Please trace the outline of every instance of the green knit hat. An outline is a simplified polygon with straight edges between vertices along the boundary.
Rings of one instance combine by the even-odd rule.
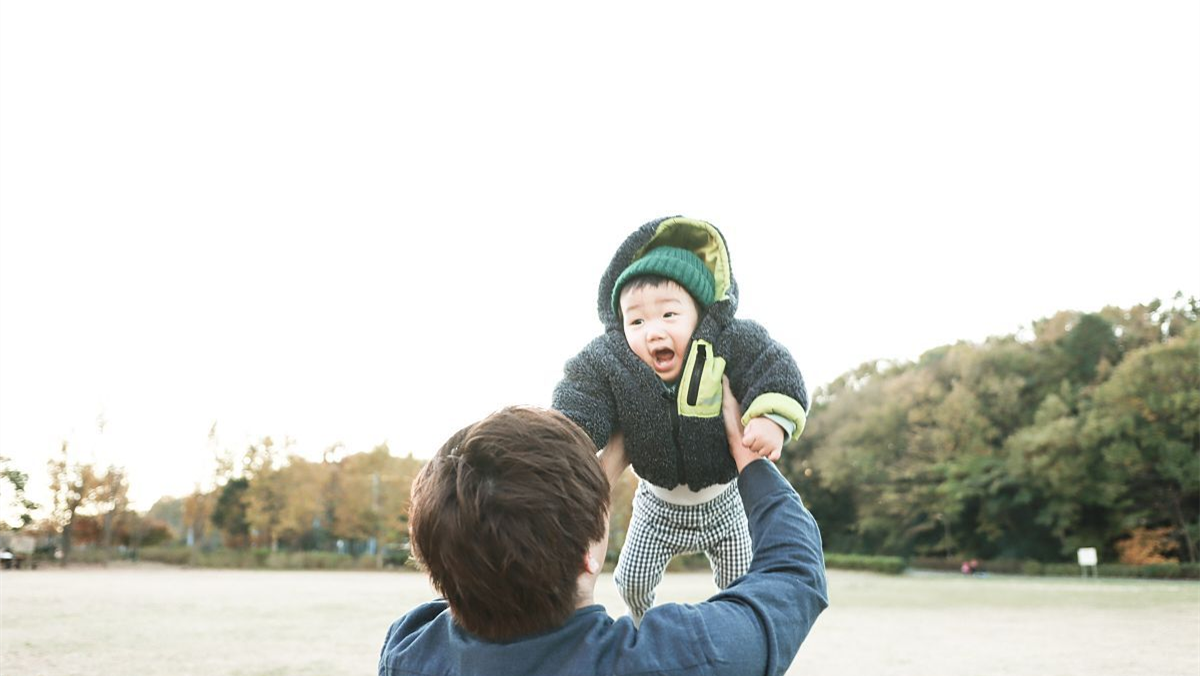
[[[685,288],[702,308],[706,308],[715,301],[715,286],[713,273],[695,253],[686,249],[669,246],[661,246],[647,252],[628,266],[617,279],[613,288],[611,302],[615,314],[620,314],[619,298],[623,286],[632,279],[639,276],[656,275],[671,279]]]

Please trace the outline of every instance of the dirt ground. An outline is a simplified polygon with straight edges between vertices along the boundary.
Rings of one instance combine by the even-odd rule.
[[[0,572],[0,673],[7,675],[126,675],[328,676],[373,674],[387,625],[409,607],[433,597],[424,577],[415,573],[305,572],[196,570],[143,564],[103,568],[44,569]],[[971,579],[949,574],[911,574],[893,577],[830,570],[831,608],[822,616],[788,673],[810,676],[909,675],[1195,676],[1200,673],[1200,583],[988,577]],[[702,573],[670,573],[660,589],[660,601],[700,601],[712,592],[710,576]],[[600,581],[598,598],[614,615],[624,611],[610,577]]]

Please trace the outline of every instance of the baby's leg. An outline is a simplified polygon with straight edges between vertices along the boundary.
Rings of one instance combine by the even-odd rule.
[[[706,540],[705,552],[713,568],[714,581],[720,590],[726,588],[735,580],[747,572],[752,558],[752,544],[743,504],[739,498],[726,503],[713,524],[711,530],[706,529],[709,536]]]
[[[661,582],[666,566],[675,553],[676,548],[665,536],[670,525],[664,518],[657,500],[640,486],[634,496],[631,520],[614,574],[614,580],[636,624],[640,624],[641,618],[653,604],[657,586]]]

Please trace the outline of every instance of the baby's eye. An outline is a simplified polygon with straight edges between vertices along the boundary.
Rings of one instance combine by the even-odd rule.
[[[675,316],[679,313],[673,311],[669,311],[664,313],[664,318],[671,318]]]
[[[643,323],[644,319],[632,319],[628,322],[630,326],[639,326]]]

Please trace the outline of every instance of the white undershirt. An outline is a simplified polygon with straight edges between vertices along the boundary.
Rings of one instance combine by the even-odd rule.
[[[672,489],[667,489],[642,480],[642,482],[652,494],[665,502],[678,505],[697,505],[710,501],[724,492],[733,481],[726,483],[709,486],[699,491],[693,491],[685,484],[681,484]]]

